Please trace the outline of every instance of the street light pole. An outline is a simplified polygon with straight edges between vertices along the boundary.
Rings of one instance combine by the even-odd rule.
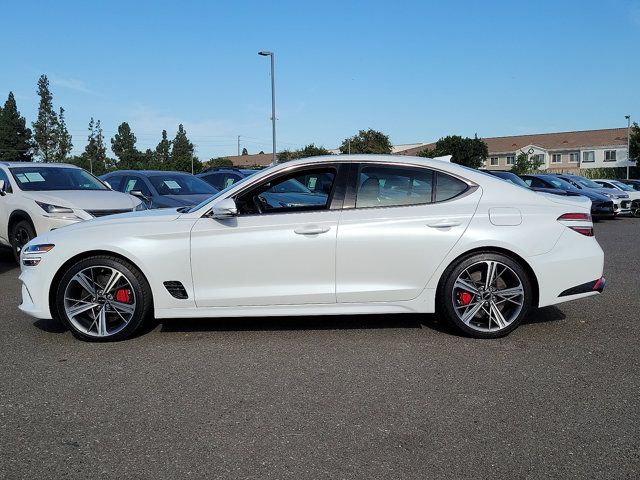
[[[271,82],[272,104],[272,146],[273,152],[272,161],[272,165],[277,165],[276,142],[276,123],[275,100],[275,94],[274,61],[275,56],[273,52],[265,51],[261,51],[257,53],[262,56],[269,56],[271,64]]]
[[[630,150],[630,136],[631,116],[626,114],[625,118],[626,118],[628,122],[627,135],[627,159],[626,176],[627,181],[630,177],[630,169],[629,162],[631,161]]]

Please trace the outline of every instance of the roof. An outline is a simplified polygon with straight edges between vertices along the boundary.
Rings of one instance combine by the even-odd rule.
[[[31,166],[48,167],[53,167],[82,168],[75,165],[65,163],[51,162],[14,162],[0,161],[0,165],[8,167],[27,167]]]
[[[627,146],[627,128],[614,128],[606,129],[562,132],[496,137],[483,138],[482,140],[487,144],[489,153],[514,153],[523,148],[530,145],[541,147],[546,150],[567,150],[588,147],[621,146]],[[411,148],[398,153],[404,155],[414,155],[428,148],[434,148],[435,142],[424,146]]]
[[[117,170],[105,173],[103,176],[111,175],[116,174],[136,174],[140,175],[140,174],[144,175],[155,174],[163,174],[192,175],[188,172],[178,171],[156,170],[133,170]]]

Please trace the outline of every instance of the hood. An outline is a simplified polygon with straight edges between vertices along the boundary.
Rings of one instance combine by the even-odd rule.
[[[157,203],[164,203],[165,206],[192,206],[197,205],[209,198],[213,196],[213,194],[193,194],[189,195],[161,195],[158,199],[154,198]]]
[[[24,191],[24,197],[36,201],[63,207],[82,210],[119,210],[132,209],[140,203],[140,200],[130,195],[110,190],[57,190],[53,191]]]
[[[585,189],[579,190],[573,190],[570,192],[579,194],[592,200],[601,201],[610,201],[611,199],[602,193],[597,191],[593,189]]]
[[[618,199],[623,198],[628,198],[628,195],[626,193],[616,189],[614,189],[602,187],[603,188],[594,189],[596,188],[590,189],[592,190],[599,193],[604,194],[613,195],[613,197]]]

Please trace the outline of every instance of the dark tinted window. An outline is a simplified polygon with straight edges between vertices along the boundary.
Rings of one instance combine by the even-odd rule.
[[[297,211],[312,211],[328,209],[330,200],[330,193],[336,177],[336,170],[332,168],[323,168],[279,176],[250,190],[237,198],[236,203],[241,214],[282,213]],[[331,183],[326,191],[313,191],[306,186],[305,182],[309,175],[317,175],[327,179]]]
[[[122,192],[129,193],[132,191],[138,191],[142,192],[145,196],[151,196],[151,192],[142,178],[135,176],[129,176],[124,183],[124,189],[120,188]]]
[[[356,208],[363,208],[423,204],[432,202],[433,176],[433,171],[425,168],[394,166],[364,165],[360,170],[356,200]]]
[[[436,201],[443,201],[451,199],[461,194],[468,188],[467,184],[449,175],[437,171],[436,178]]]
[[[106,186],[91,174],[79,168],[51,167],[32,166],[30,167],[12,167],[10,170],[20,189],[24,191],[44,191],[67,190],[107,190]]]
[[[242,179],[243,175],[236,173],[222,172],[203,175],[202,179],[217,189],[220,190],[227,188]]]
[[[106,178],[105,181],[110,185],[113,190],[118,191],[122,191],[123,183],[123,178],[125,178],[121,175],[114,175]]]
[[[159,174],[148,177],[153,186],[160,195],[179,195],[202,194],[214,195],[218,190],[201,179],[190,175],[164,174]]]
[[[5,170],[0,169],[0,180],[4,181],[4,191],[9,193],[12,192],[11,184],[7,175],[4,171]]]

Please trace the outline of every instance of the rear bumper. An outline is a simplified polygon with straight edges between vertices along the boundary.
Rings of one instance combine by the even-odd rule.
[[[594,292],[601,293],[604,291],[606,281],[604,277],[601,277],[597,280],[587,282],[568,289],[562,292],[559,296],[561,297]]]

